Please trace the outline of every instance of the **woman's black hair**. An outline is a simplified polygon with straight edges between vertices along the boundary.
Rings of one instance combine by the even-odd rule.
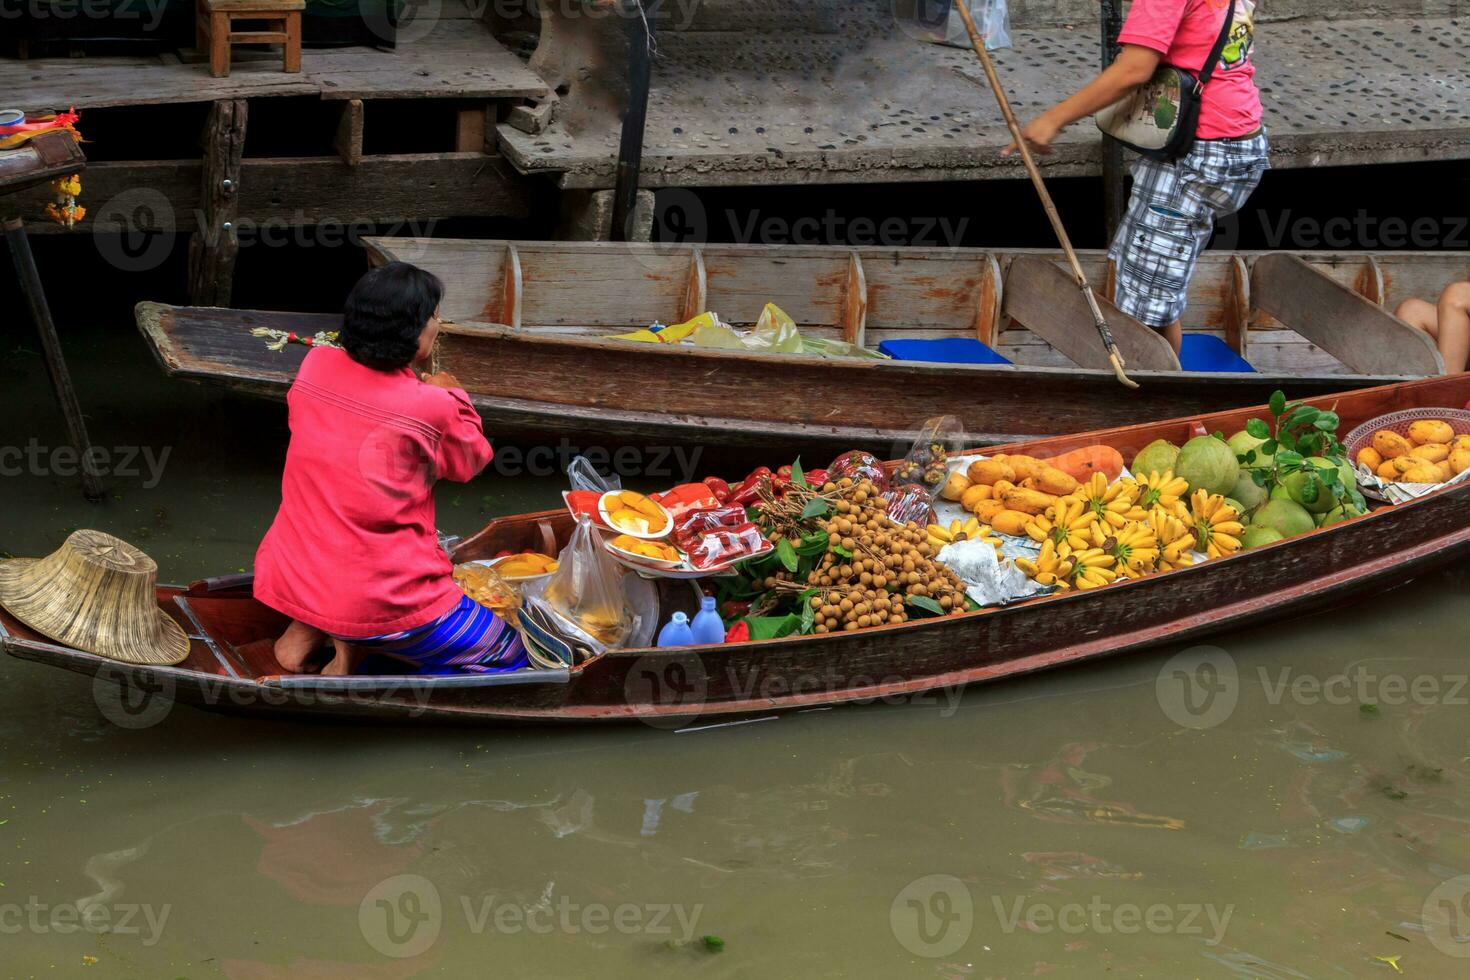
[[[410,365],[417,352],[420,336],[442,300],[444,289],[442,281],[431,273],[404,262],[392,262],[366,272],[346,298],[343,324],[338,340],[352,359],[366,366],[382,370],[391,370]]]

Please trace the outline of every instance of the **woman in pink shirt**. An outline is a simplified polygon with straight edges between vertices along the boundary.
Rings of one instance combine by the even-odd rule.
[[[1269,147],[1262,125],[1262,108],[1252,60],[1255,0],[1134,0],[1119,38],[1123,50],[1111,66],[1076,93],[1024,126],[1023,136],[1035,153],[1050,153],[1053,140],[1068,125],[1098,112],[1149,80],[1162,62],[1199,76],[1224,32],[1226,44],[1203,91],[1197,141],[1189,154],[1168,163],[1141,157],[1132,167],[1134,183],[1129,206],[1108,254],[1115,264],[1115,303],[1126,313],[1162,332],[1178,353],[1182,343],[1180,321],[1197,258],[1211,236],[1216,219],[1239,211],[1269,166]]]
[[[293,621],[275,645],[276,660],[288,672],[300,672],[330,637],[336,652],[323,674],[349,674],[366,653],[383,653],[428,673],[505,671],[527,665],[519,635],[493,612],[469,599],[452,579],[452,564],[438,541],[432,488],[440,478],[466,482],[493,458],[479,416],[455,378],[445,372],[420,378],[412,366],[427,360],[438,331],[443,284],[430,273],[404,263],[392,263],[364,274],[347,298],[338,348],[321,346],[309,351],[288,394],[290,439],[282,481],[282,504],[256,555],[254,595]]]

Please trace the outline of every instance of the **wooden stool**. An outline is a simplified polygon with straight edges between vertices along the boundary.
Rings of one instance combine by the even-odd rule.
[[[252,43],[281,44],[283,48],[283,71],[290,73],[300,72],[301,55],[301,15],[306,0],[198,0],[196,19],[196,45],[200,51],[209,51],[211,76],[218,78],[230,76],[231,45]],[[234,31],[234,21],[265,21],[267,30]]]

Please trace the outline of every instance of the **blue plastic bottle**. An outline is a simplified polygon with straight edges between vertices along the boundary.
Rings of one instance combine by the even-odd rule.
[[[723,644],[726,631],[723,621],[716,610],[716,599],[711,596],[704,596],[701,601],[701,608],[692,621],[693,643],[701,645]]]
[[[670,647],[694,645],[695,641],[686,613],[681,612],[675,612],[670,620],[661,630],[658,636],[657,643],[658,647]]]

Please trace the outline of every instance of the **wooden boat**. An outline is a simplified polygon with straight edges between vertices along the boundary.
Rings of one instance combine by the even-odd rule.
[[[761,714],[880,698],[898,698],[1116,655],[1345,602],[1356,595],[1388,588],[1470,554],[1470,483],[1462,483],[1346,522],[1232,556],[1091,591],[1045,597],[956,616],[850,632],[673,650],[628,650],[611,653],[568,671],[529,670],[508,675],[434,678],[282,676],[270,652],[285,620],[251,598],[248,581],[235,577],[158,589],[160,606],[183,625],[193,642],[188,660],[174,668],[130,667],[49,642],[0,611],[0,640],[12,655],[115,681],[137,692],[162,692],[179,701],[210,709],[281,714],[481,723],[644,721],[659,725]],[[1470,399],[1470,374],[1317,398],[1312,403],[1336,409],[1346,429],[1400,409],[1461,407]],[[1077,435],[1013,447],[1040,456],[1103,443],[1127,452],[1160,437],[1180,442],[1198,432],[1237,429],[1263,409],[1249,409]],[[567,539],[572,526],[564,510],[498,519],[455,548],[460,562]]]
[[[1442,374],[1443,364],[1430,340],[1386,312],[1407,296],[1436,296],[1447,282],[1470,275],[1470,261],[1451,253],[1313,255],[1206,253],[1191,291],[1186,330],[1216,355],[1244,357],[1255,372],[1185,371],[1163,338],[1104,302],[1113,331],[1142,390],[1129,392],[1114,380],[1081,295],[1051,252],[716,245],[689,246],[398,239],[368,239],[373,261],[406,260],[435,271],[448,285],[435,365],[458,376],[497,434],[735,445],[781,442],[889,450],[930,416],[953,413],[980,442],[1002,442],[1262,402],[1279,387],[1304,396]],[[280,397],[305,350],[270,351],[250,330],[261,326],[306,333],[336,328],[336,317],[143,305],[136,319],[168,374]],[[753,322],[767,300],[782,306],[807,336],[877,346],[887,341],[971,338],[1011,364],[949,364],[701,350],[605,339],[656,322],[678,323],[710,308],[732,323]],[[1107,278],[1106,255],[1092,252],[1083,258],[1095,283]]]

